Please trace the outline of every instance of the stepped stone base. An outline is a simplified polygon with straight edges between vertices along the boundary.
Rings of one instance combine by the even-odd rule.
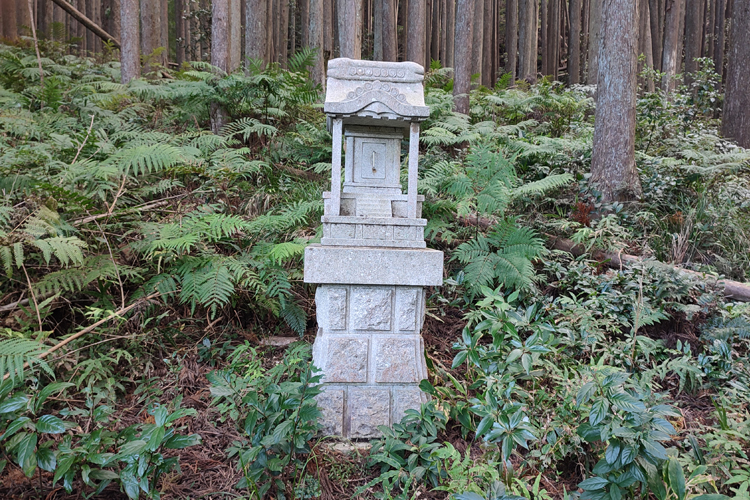
[[[420,333],[424,318],[425,291],[422,286],[358,285],[337,285],[325,284],[318,287],[316,294],[316,304],[319,329],[313,348],[313,363],[323,371],[324,393],[319,396],[318,403],[323,415],[324,433],[352,438],[370,438],[379,436],[378,425],[389,426],[400,421],[407,409],[418,409],[427,398],[418,387],[420,381],[427,377],[423,340]]]

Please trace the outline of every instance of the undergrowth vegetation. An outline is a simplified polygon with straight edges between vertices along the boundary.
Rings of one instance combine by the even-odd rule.
[[[67,493],[102,498],[300,498],[611,499],[655,497],[659,500],[750,498],[750,307],[730,300],[700,275],[680,273],[666,264],[746,282],[750,276],[750,153],[721,138],[716,129],[721,94],[713,90],[716,76],[708,60],[692,86],[670,94],[642,92],[638,102],[637,161],[644,189],[644,199],[629,206],[602,204],[587,182],[593,132],[593,89],[546,82],[472,90],[470,116],[453,113],[450,72],[436,67],[426,75],[426,99],[432,113],[422,129],[419,189],[424,194],[427,243],[446,252],[445,286],[430,292],[425,336],[430,377],[420,385],[433,399],[375,440],[369,454],[341,455],[318,430],[319,373],[311,363],[310,346],[315,330],[313,290],[302,284],[302,254],[320,236],[321,194],[329,181],[331,140],[318,104],[321,96],[307,76],[313,54],[301,51],[284,69],[251,63],[247,72],[228,75],[202,62],[154,74],[170,76],[120,85],[118,64],[63,55],[53,47],[42,61],[43,85],[36,59],[28,49],[0,45],[0,311],[3,321],[0,342],[0,479],[3,493],[28,497]],[[610,270],[604,262],[550,248],[550,236],[573,239],[582,248],[644,257],[637,264]],[[229,123],[216,133],[210,132],[210,103],[224,107]],[[261,341],[270,336],[296,337],[291,347],[274,348]]]

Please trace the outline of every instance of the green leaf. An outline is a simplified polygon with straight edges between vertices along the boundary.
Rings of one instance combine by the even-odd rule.
[[[529,374],[531,370],[532,364],[532,359],[530,355],[526,353],[522,355],[521,359],[521,363],[526,373]]]
[[[585,480],[581,482],[578,486],[583,489],[589,491],[597,490],[605,488],[609,484],[609,480],[599,477],[595,476]]]
[[[493,425],[494,421],[491,415],[486,415],[480,422],[477,427],[475,432],[476,436],[483,436]]]
[[[164,426],[166,422],[168,415],[167,407],[160,406],[154,410],[153,415],[155,420],[155,424],[160,427]]]
[[[65,423],[59,418],[52,415],[44,415],[40,417],[36,423],[36,428],[38,432],[50,434],[58,434],[64,432],[66,428]]]
[[[22,467],[26,477],[31,477],[36,469],[37,462],[35,452],[38,438],[37,434],[32,432],[26,435],[19,443],[16,449],[17,451],[17,455],[18,465]]]
[[[76,457],[75,455],[68,455],[61,459],[59,462],[53,478],[53,484],[57,483],[57,481],[67,473],[71,466],[75,463]]]
[[[148,445],[147,441],[141,440],[134,440],[125,443],[120,449],[119,456],[125,457],[123,456],[137,455],[141,453],[145,450]]]
[[[139,481],[137,479],[134,475],[132,471],[127,468],[120,473],[120,480],[127,496],[132,500],[138,500],[140,493]]]
[[[674,491],[677,496],[677,500],[685,500],[686,488],[685,479],[681,464],[675,458],[670,458],[667,463],[667,470],[670,488]]]
[[[600,423],[604,420],[607,414],[609,408],[609,404],[607,400],[602,399],[595,402],[592,407],[589,417],[589,421],[590,425],[595,426]]]
[[[176,435],[168,439],[165,443],[164,447],[170,449],[182,449],[191,446],[196,445],[201,443],[201,439],[200,435],[196,434],[192,434],[190,435]]]
[[[621,500],[622,498],[622,493],[620,489],[616,484],[612,484],[609,491],[609,495],[611,500]]]
[[[606,449],[605,452],[605,460],[610,464],[614,464],[620,454],[620,445],[617,441],[612,441]]]
[[[452,365],[452,369],[454,369],[458,367],[464,363],[468,355],[468,351],[460,351],[454,358]]]
[[[22,395],[6,399],[0,405],[0,414],[9,413],[14,412],[21,409],[25,407],[28,401],[28,397]]]
[[[577,408],[584,404],[590,399],[594,392],[596,388],[595,382],[588,382],[581,387],[578,392],[576,398],[576,402]]]
[[[0,437],[0,441],[6,440],[11,437],[20,429],[27,423],[31,421],[30,417],[23,416],[18,418],[8,425],[4,434]]]
[[[148,442],[147,449],[152,452],[157,450],[161,444],[165,434],[166,429],[162,426],[158,426],[153,431]]]
[[[54,471],[57,465],[56,457],[54,452],[48,447],[43,447],[45,448],[40,448],[37,452],[37,464],[40,469],[50,472]]]

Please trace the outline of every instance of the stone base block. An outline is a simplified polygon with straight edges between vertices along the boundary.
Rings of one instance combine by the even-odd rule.
[[[319,407],[323,415],[321,422],[324,435],[335,435],[355,439],[370,439],[382,436],[378,426],[391,426],[395,423],[399,423],[409,409],[419,410],[421,404],[427,401],[427,397],[415,384],[407,384],[396,386],[350,385],[326,384],[324,392],[317,397]]]

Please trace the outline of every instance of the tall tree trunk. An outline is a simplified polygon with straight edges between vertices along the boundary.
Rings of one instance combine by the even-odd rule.
[[[161,39],[161,8],[159,3],[152,0],[140,0],[141,28],[141,51],[146,61],[152,64],[159,64],[162,57],[153,55],[154,51],[160,47]],[[145,72],[153,71],[153,67],[147,63],[144,68]],[[87,44],[92,51],[92,44],[87,40]]]
[[[493,9],[492,0],[484,0],[483,16],[481,22],[483,23],[481,44],[483,44],[482,50],[481,71],[481,84],[487,87],[492,87],[494,82],[492,80],[492,60],[494,52],[493,42],[492,44],[494,14]]]
[[[309,0],[300,0],[299,8],[300,10],[300,42],[302,47],[306,47],[310,46],[309,39],[309,10],[310,4]]]
[[[549,57],[548,61],[549,67],[549,74],[552,75],[554,80],[558,80],[558,75],[560,48],[560,31],[561,17],[560,0],[550,0],[550,9],[548,35],[548,45]]]
[[[225,72],[230,73],[236,68],[231,67],[233,63],[232,48],[232,30],[233,0],[212,0],[211,52],[211,64],[219,68]],[[210,107],[211,123],[211,127],[214,134],[219,134],[221,130],[229,121],[229,117],[226,111],[216,102],[212,102]]]
[[[644,68],[653,68],[653,61],[652,44],[650,23],[649,0],[639,0],[639,6],[638,44],[638,74],[640,75]],[[639,78],[640,83],[650,92],[655,91],[653,78],[644,80]],[[641,55],[644,58],[641,60]]]
[[[24,35],[31,35],[31,13],[29,9],[28,0],[17,0],[16,5],[16,13],[17,33]],[[32,1],[32,7],[33,5],[33,0]]]
[[[383,50],[383,59],[386,61],[397,61],[398,52],[397,47],[397,19],[396,0],[383,0]]]
[[[725,137],[730,138],[743,148],[750,148],[750,44],[748,40],[748,33],[750,33],[750,1],[735,1],[732,7],[731,27],[727,57],[727,72],[722,124],[722,133]]]
[[[309,28],[308,33],[310,46],[317,49],[317,53],[311,75],[314,82],[322,87],[325,92],[324,43],[323,29],[324,23],[324,4],[323,0],[310,0],[309,15]]]
[[[229,5],[229,38],[230,42],[229,53],[229,72],[233,72],[240,68],[242,61],[242,11],[241,4],[242,0],[230,0]]]
[[[472,41],[472,50],[471,57],[472,65],[471,74],[480,74],[481,78],[482,68],[483,51],[484,21],[484,0],[476,0],[474,8],[473,36]]]
[[[260,60],[267,64],[267,49],[266,44],[268,36],[266,22],[267,18],[268,0],[248,0],[248,4],[245,11],[245,51],[246,57],[256,60]]]
[[[446,0],[446,27],[444,36],[446,40],[445,63],[444,66],[453,68],[455,64],[454,58],[455,48],[455,38],[456,4],[456,0]]]
[[[713,59],[713,51],[714,47],[713,36],[713,28],[715,24],[716,6],[716,0],[707,0],[705,3],[705,14],[703,26],[704,31],[703,38],[702,57]]]
[[[426,52],[426,5],[425,0],[404,0],[408,2],[408,22],[407,45],[407,60],[415,62],[423,66],[427,66],[425,58]],[[463,3],[473,3],[473,1]]]
[[[13,41],[18,38],[17,11],[15,1],[16,0],[1,0],[0,5],[0,11],[2,14],[2,22],[3,36],[9,40]]]
[[[636,67],[638,4],[630,0],[603,0],[600,30],[602,35],[599,53],[599,76],[591,168],[591,184],[602,193],[602,198],[604,202],[633,200],[641,197],[642,191],[635,161]]]
[[[530,82],[535,82],[537,73],[537,48],[536,44],[537,34],[537,25],[536,18],[537,14],[536,5],[536,0],[519,0],[519,42],[518,51],[519,55],[518,70],[520,79],[524,79]]]
[[[432,29],[432,2],[430,1],[426,0],[425,13],[425,69],[428,69],[431,63],[431,51]]]
[[[383,61],[383,3],[386,0],[372,0],[373,4],[373,59],[377,61]]]
[[[288,56],[288,50],[289,14],[289,0],[281,0],[280,9],[279,46],[279,63],[286,69]]]
[[[713,57],[715,70],[719,77],[719,89],[720,91],[724,64],[725,38],[725,24],[726,4],[726,0],[716,0],[716,11],[714,28],[714,44]]]
[[[453,94],[455,111],[459,113],[468,114],[469,110],[469,93],[471,81],[472,64],[471,59],[473,38],[474,12],[475,0],[458,0],[456,14],[455,40],[454,45],[455,49],[454,60],[455,61]]]
[[[664,74],[662,81],[662,89],[667,90],[674,89],[675,84],[674,80],[675,76],[678,72],[681,52],[682,52],[682,39],[680,35],[681,20],[683,16],[685,0],[666,0],[666,8],[663,51],[662,70]]]
[[[324,62],[333,57],[334,45],[334,30],[333,26],[335,23],[335,18],[333,14],[333,4],[334,0],[323,0],[323,36],[324,58]]]
[[[175,54],[175,61],[179,67],[186,60],[185,53],[185,34],[184,11],[185,0],[174,0],[174,12],[175,34],[176,41],[175,45],[176,49]]]
[[[590,34],[589,36],[590,18],[590,0],[582,0],[582,30],[581,53],[581,81],[586,81],[586,69],[588,66],[588,50]]]
[[[440,60],[441,29],[441,18],[442,16],[440,0],[431,0],[431,30],[430,53],[430,60]]]
[[[550,68],[549,59],[548,41],[549,33],[549,0],[541,0],[540,9],[541,14],[540,19],[540,30],[539,37],[541,45],[541,72],[543,76],[549,75],[549,66]]]
[[[569,84],[576,84],[580,83],[580,66],[581,56],[580,52],[581,30],[581,0],[570,0],[569,7],[570,28],[569,32],[568,73]]]
[[[354,59],[361,59],[362,33],[362,0],[338,0],[337,9],[339,33],[339,37],[340,57],[344,57]]]
[[[123,84],[127,84],[131,79],[140,77],[141,68],[140,63],[140,50],[139,9],[139,0],[120,0],[121,50],[121,80]]]
[[[654,68],[657,70],[661,70],[663,35],[663,17],[660,10],[663,5],[663,0],[649,0],[649,22],[651,34],[652,46],[652,55],[654,62]]]
[[[397,27],[400,25],[401,29],[398,34],[398,56],[399,60],[406,60],[407,33],[408,31],[407,0],[398,0],[398,14]]]
[[[511,85],[513,84],[517,76],[518,38],[518,0],[506,0],[506,7],[505,43],[506,53],[506,59],[505,72],[511,74]]]
[[[603,0],[590,0],[590,16],[588,56],[587,78],[586,80],[587,84],[597,84],[598,78],[598,66],[599,48],[601,44],[601,31],[600,27],[602,22],[602,4]]]
[[[686,2],[685,27],[685,64],[684,68],[685,74],[685,84],[690,86],[693,80],[693,76],[698,70],[698,63],[695,59],[701,57],[701,53],[703,29],[703,17],[704,9],[702,0],[690,0]]]

